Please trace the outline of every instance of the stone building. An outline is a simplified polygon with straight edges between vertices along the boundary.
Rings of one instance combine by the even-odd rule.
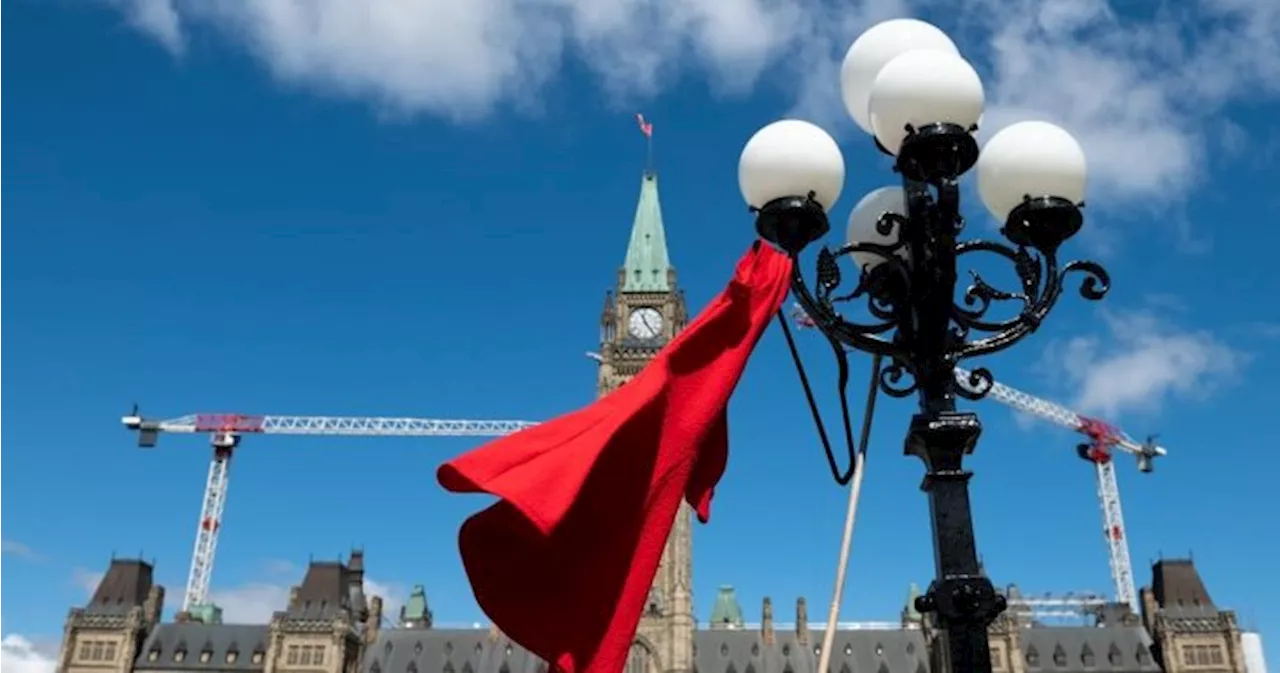
[[[225,624],[215,606],[203,606],[168,623],[161,620],[165,590],[154,582],[152,566],[140,560],[113,560],[89,603],[68,613],[56,673],[212,672],[239,673],[545,673],[546,665],[496,630],[437,628],[423,587],[415,587],[398,616],[383,615],[382,599],[364,594],[364,553],[356,550],[346,562],[312,562],[287,601],[267,624]],[[1153,565],[1151,586],[1143,590],[1141,617],[1118,605],[1103,612],[1097,626],[1043,626],[1008,613],[990,628],[992,660],[997,673],[1145,672],[1244,673],[1241,635],[1234,613],[1215,606],[1190,560],[1163,560]],[[776,621],[772,601],[764,599],[757,624],[748,624],[731,587],[721,587],[706,621],[698,621],[692,589],[692,514],[686,506],[676,519],[624,673],[815,673],[822,633],[809,625],[804,599],[797,599],[791,621]],[[598,393],[605,395],[637,373],[687,322],[688,314],[667,249],[655,174],[644,177],[625,261],[602,312]],[[830,673],[930,673],[937,635],[933,625],[914,610],[910,596],[898,622],[888,627],[845,630],[836,635]]]

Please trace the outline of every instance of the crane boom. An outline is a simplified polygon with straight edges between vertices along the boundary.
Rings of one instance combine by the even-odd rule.
[[[537,424],[531,422],[508,420],[450,420],[396,417],[350,417],[229,414],[191,414],[168,420],[155,421],[143,418],[136,409],[121,419],[126,428],[138,432],[140,447],[155,447],[160,433],[205,433],[210,435],[213,448],[183,603],[182,611],[189,614],[198,607],[208,604],[210,586],[221,525],[227,499],[230,463],[243,434],[280,434],[336,436],[389,436],[412,437],[436,436],[491,437],[507,435]]]
[[[1150,440],[1140,443],[1108,423],[1081,415],[1062,406],[1015,389],[993,380],[991,386],[985,393],[987,397],[1018,410],[1086,435],[1090,441],[1077,447],[1080,457],[1094,464],[1098,481],[1098,494],[1104,518],[1104,535],[1108,544],[1110,567],[1116,590],[1117,600],[1127,604],[1135,614],[1140,613],[1125,531],[1118,484],[1116,480],[1112,452],[1117,449],[1136,456],[1140,472],[1151,472],[1155,457],[1167,455],[1167,451]],[[798,304],[793,306],[792,317],[801,328],[809,328],[817,325]],[[956,367],[954,373],[957,383],[968,390],[974,390],[970,371]]]
[[[475,420],[431,419],[403,417],[300,416],[230,414],[219,413],[215,414],[191,414],[168,420],[156,421],[145,420],[135,415],[123,417],[122,422],[126,427],[140,431],[155,431],[173,433],[198,433],[275,434],[342,436],[498,436],[512,433],[535,425],[531,422],[508,420]]]
[[[1098,494],[1103,516],[1103,530],[1109,553],[1109,563],[1118,601],[1128,604],[1136,615],[1140,611],[1126,536],[1119,488],[1111,452],[1116,449],[1137,456],[1140,471],[1151,472],[1153,458],[1167,454],[1166,450],[1151,443],[1138,443],[1122,431],[1105,422],[1078,414],[1064,407],[994,381],[986,396],[1010,407],[1086,435],[1090,443],[1081,445],[1078,450],[1080,457],[1093,463],[1097,478]],[[956,367],[955,374],[960,385],[968,387],[969,371]]]
[[[1162,447],[1139,443],[1122,431],[1095,419],[1082,416],[1060,405],[1012,388],[999,382],[994,382],[986,396],[1016,409],[1025,412],[1057,425],[1088,434],[1083,428],[1090,427],[1107,434],[1111,446],[1136,456],[1165,456],[1168,452]],[[968,371],[958,367],[954,370],[958,381],[967,387]]]

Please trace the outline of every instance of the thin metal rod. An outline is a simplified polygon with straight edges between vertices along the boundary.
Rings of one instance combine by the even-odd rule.
[[[847,353],[841,344],[828,336],[828,341],[835,351],[839,368],[839,393],[849,459],[849,465],[847,471],[840,471],[808,378],[799,355],[794,338],[783,313],[780,309],[777,316],[798,374],[833,477],[840,486],[847,485],[855,472],[856,448],[853,443],[851,423],[848,410],[847,388],[849,373]],[[878,368],[873,371],[873,375],[878,374]]]
[[[877,399],[879,374],[882,356],[873,355],[870,381],[859,442],[859,446],[854,463],[854,470],[844,527],[832,598],[820,653],[818,671],[828,671],[835,636],[838,626],[840,608],[847,576],[857,509],[860,498],[861,487],[865,476],[867,448]]]

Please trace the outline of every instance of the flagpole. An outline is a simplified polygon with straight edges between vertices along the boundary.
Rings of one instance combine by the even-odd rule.
[[[652,131],[646,135],[645,173],[648,175],[653,175],[653,142]]]
[[[653,175],[653,128],[652,123],[648,121],[642,113],[637,113],[635,117],[640,131],[646,137],[646,144],[644,172],[647,177]]]

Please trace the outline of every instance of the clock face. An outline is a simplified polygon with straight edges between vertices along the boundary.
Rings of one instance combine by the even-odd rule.
[[[645,307],[634,310],[629,317],[628,328],[630,335],[638,339],[647,340],[655,339],[662,334],[663,322],[662,314],[656,309],[649,307]]]

